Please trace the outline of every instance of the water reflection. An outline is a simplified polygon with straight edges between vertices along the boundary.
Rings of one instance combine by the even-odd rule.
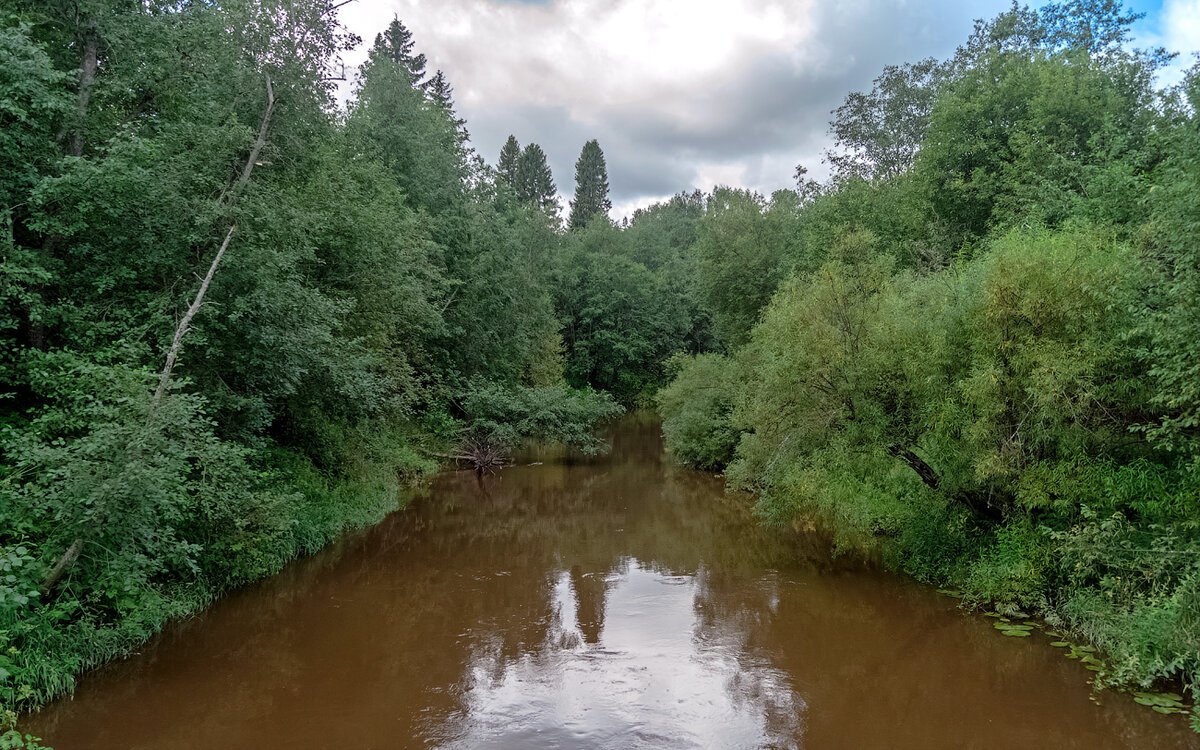
[[[582,574],[578,566],[562,572],[552,590],[554,612],[545,650],[525,655],[500,669],[485,656],[471,663],[471,684],[464,697],[466,722],[446,748],[596,747],[601,748],[713,748],[797,747],[802,703],[794,694],[788,676],[763,659],[752,664],[743,658],[745,641],[736,634],[704,624],[696,615],[703,576],[674,576],[648,570],[635,560],[625,560],[608,574]]]
[[[219,603],[199,618],[175,625],[133,659],[112,665],[84,679],[74,701],[60,701],[26,723],[59,750],[245,748],[649,748],[968,748],[973,747],[1200,748],[1182,721],[1148,712],[1123,696],[1103,695],[1101,707],[1091,703],[1083,669],[1037,640],[1000,637],[986,620],[959,616],[950,600],[849,558],[834,558],[821,535],[761,528],[744,498],[726,495],[714,478],[664,465],[655,423],[627,423],[615,433],[613,455],[593,460],[545,455],[479,483],[472,473],[446,474],[410,509]]]

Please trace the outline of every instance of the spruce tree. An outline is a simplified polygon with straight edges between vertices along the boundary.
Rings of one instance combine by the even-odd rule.
[[[376,36],[372,53],[385,55],[390,60],[406,69],[411,77],[412,84],[416,86],[421,85],[425,74],[426,58],[424,54],[413,54],[414,43],[411,32],[396,16],[386,30]]]
[[[444,114],[453,127],[457,142],[460,147],[469,140],[469,134],[465,128],[466,121],[458,117],[454,111],[453,88],[440,69],[421,86],[437,110]]]
[[[514,135],[510,135],[501,150],[497,167],[498,174],[501,180],[514,190],[518,192],[518,181],[519,165],[521,157],[521,149]]]
[[[605,159],[597,140],[592,139],[583,146],[575,168],[576,189],[571,205],[569,224],[571,229],[582,228],[593,217],[598,214],[606,216],[612,205],[608,197],[609,189]]]
[[[518,196],[521,201],[547,210],[557,209],[557,190],[544,152],[538,144],[530,143],[523,150],[518,164],[517,185]]]

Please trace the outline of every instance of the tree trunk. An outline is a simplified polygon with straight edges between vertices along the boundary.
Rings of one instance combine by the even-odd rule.
[[[49,592],[56,586],[58,582],[79,556],[85,543],[81,536],[75,540],[42,580],[41,587],[43,591]]]
[[[202,305],[205,294],[237,228],[235,223],[231,225],[212,262],[193,301],[177,326],[151,405],[150,414],[152,418],[168,388],[175,363],[191,321]],[[276,102],[269,74],[265,78],[267,93],[267,103],[259,131],[246,162],[236,182],[222,200],[233,200],[248,183],[266,141],[267,134]],[[77,559],[86,541],[85,536],[78,536],[43,579],[41,587],[44,593],[51,592]],[[86,108],[86,96],[82,85],[87,75],[86,50],[84,72],[81,76],[81,88],[80,107],[82,113]],[[88,85],[89,89],[95,74],[95,48],[92,53],[93,62]],[[89,38],[94,40],[94,34]]]
[[[80,51],[80,71],[78,84],[76,113],[73,122],[69,121],[56,138],[56,143],[60,143],[69,131],[69,137],[66,152],[68,156],[82,157],[85,141],[84,136],[91,91],[94,86],[98,69],[99,39],[95,21],[85,24],[77,33],[76,38]],[[48,333],[44,321],[32,319],[32,310],[27,330],[26,343],[30,348],[43,351],[48,348]],[[42,252],[46,258],[55,258],[58,239],[52,232],[44,237]],[[43,297],[44,285],[38,281],[31,286],[35,297]]]
[[[955,494],[954,499],[966,505],[977,514],[994,521],[1000,521],[1004,519],[1007,503],[993,502],[991,496],[975,490],[961,490]],[[910,449],[898,444],[892,444],[888,449],[889,454],[899,458],[915,472],[927,486],[934,490],[940,489],[940,478],[933,468]]]
[[[922,459],[911,450],[898,444],[893,444],[888,449],[888,453],[903,460],[911,469],[916,472],[923,482],[933,490],[938,490],[940,485],[940,479],[934,470]]]
[[[164,368],[161,373],[159,382],[154,394],[151,407],[151,416],[156,411],[159,404],[168,387],[174,366],[181,347],[183,338],[190,329],[190,323],[202,304],[204,296],[211,282],[217,268],[237,228],[235,224],[230,227],[191,305],[177,326],[171,347],[168,352]]]
[[[98,67],[98,57],[99,41],[95,22],[90,22],[83,29],[79,39],[81,46],[81,59],[76,118],[76,122],[71,134],[68,150],[69,155],[78,157],[82,156],[84,147],[84,135],[90,94],[94,84]]]

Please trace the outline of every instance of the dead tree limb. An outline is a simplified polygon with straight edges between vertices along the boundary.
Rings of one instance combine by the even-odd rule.
[[[151,406],[151,415],[155,412],[168,387],[174,366],[185,335],[190,329],[190,322],[201,307],[206,292],[221,260],[237,228],[235,223],[229,229],[203,280],[197,293],[187,311],[177,326],[171,346],[168,351],[165,365],[160,375],[158,384],[154,394]]]
[[[237,228],[235,223],[231,225],[211,264],[191,305],[177,326],[171,346],[152,401],[151,412],[153,414],[169,386],[171,375],[185,336],[190,329],[190,322],[201,307],[204,296]],[[258,133],[247,159],[236,182],[223,199],[233,200],[248,183],[261,153],[267,142],[267,135],[276,103],[273,87],[269,74],[264,74],[267,93],[267,102]]]
[[[964,504],[981,517],[994,521],[1001,521],[1004,517],[1006,504],[975,490],[962,489],[953,495],[954,499]],[[941,488],[941,478],[931,466],[910,449],[899,444],[893,444],[886,449],[889,454],[900,459],[915,472],[926,486],[935,491]]]
[[[202,305],[204,296],[237,228],[236,223],[232,223],[223,240],[196,295],[184,316],[179,322],[151,403],[150,418],[154,416],[168,388],[175,363],[191,321]],[[236,181],[219,202],[231,202],[248,183],[261,153],[267,142],[267,137],[276,102],[273,87],[269,74],[264,74],[267,93],[267,101],[260,127],[247,159]],[[75,538],[64,554],[55,562],[41,582],[41,590],[48,595],[73,565],[80,555],[88,538],[82,535]],[[91,534],[100,524],[95,522],[91,527]],[[86,107],[86,97],[82,97],[81,107]]]

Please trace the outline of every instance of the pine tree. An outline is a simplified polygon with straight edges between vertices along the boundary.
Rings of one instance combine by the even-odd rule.
[[[457,116],[454,110],[453,93],[453,88],[444,75],[443,71],[439,69],[422,87],[435,107],[444,114],[452,125],[459,145],[465,144],[469,139],[469,134],[465,127],[465,120]]]
[[[500,179],[516,191],[518,187],[519,164],[521,157],[521,149],[514,135],[510,135],[501,150],[497,167]]]
[[[538,144],[530,143],[523,150],[518,164],[517,181],[517,192],[520,201],[548,210],[557,210],[557,190],[544,152]]]
[[[386,56],[390,60],[406,69],[410,75],[414,86],[422,85],[422,80],[425,74],[426,58],[424,54],[412,54],[414,45],[411,31],[396,17],[392,21],[384,32],[376,36],[372,53]]]
[[[597,140],[592,139],[584,145],[575,168],[576,189],[571,205],[569,224],[571,229],[583,228],[596,214],[606,216],[612,205],[608,197],[609,187],[605,159]]]

